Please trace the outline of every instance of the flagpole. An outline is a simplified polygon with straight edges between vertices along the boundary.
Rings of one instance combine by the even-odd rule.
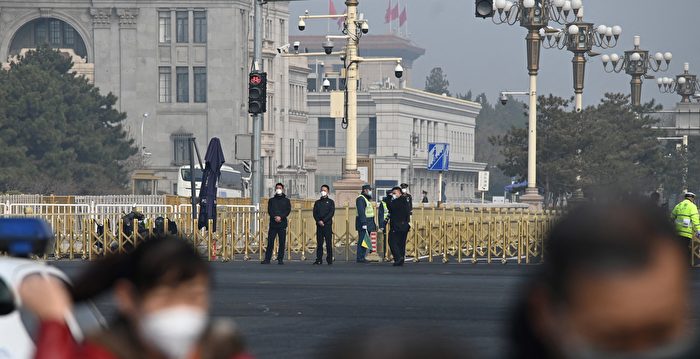
[[[392,9],[392,0],[389,0],[388,3],[389,3],[388,8],[389,19],[388,26],[389,30],[389,34],[391,34],[392,30],[392,26],[391,15],[390,16]]]

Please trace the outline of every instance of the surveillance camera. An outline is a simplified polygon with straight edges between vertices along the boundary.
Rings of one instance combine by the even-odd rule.
[[[402,78],[404,70],[400,63],[398,63],[394,70],[396,78]]]
[[[500,98],[499,98],[502,105],[505,106],[507,104],[508,100],[508,96],[504,93],[503,92],[500,94]]]
[[[369,26],[367,21],[363,21],[361,25],[361,30],[363,34],[367,34],[369,31]]]
[[[306,27],[305,21],[302,19],[300,19],[298,24],[298,28],[300,31],[304,31]]]
[[[295,53],[298,53],[300,45],[300,42],[299,41],[295,41],[293,44],[293,46]]]
[[[333,51],[334,45],[334,43],[329,39],[325,39],[327,40],[323,42],[322,47],[323,47],[325,52],[327,55],[331,55]]]
[[[324,80],[322,85],[323,87],[323,89],[327,91],[330,87],[331,86],[330,82],[327,78],[325,79]]]
[[[287,44],[277,48],[278,53],[281,54],[285,54],[289,52],[290,44]]]

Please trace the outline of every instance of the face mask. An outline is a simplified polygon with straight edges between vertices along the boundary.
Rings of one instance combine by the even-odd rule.
[[[402,187],[401,192],[405,194],[405,192],[406,194],[408,190],[407,189],[407,188],[403,188]]]
[[[155,348],[170,359],[184,359],[190,354],[201,337],[206,327],[207,321],[207,315],[205,311],[194,307],[184,306],[170,308],[161,310],[145,316],[140,322],[140,333],[143,338]]]
[[[321,197],[325,197],[329,194],[325,191],[321,191],[321,193],[320,191]]]
[[[372,191],[370,190],[371,191],[367,191],[367,196],[370,196],[371,198],[372,194]]]
[[[276,189],[275,192],[277,195],[281,195],[283,194],[283,190],[281,189]]]
[[[395,194],[392,194],[392,198],[395,200],[399,198],[399,196]]]

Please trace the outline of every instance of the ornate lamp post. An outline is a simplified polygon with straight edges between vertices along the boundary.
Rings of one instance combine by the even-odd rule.
[[[537,77],[539,69],[540,51],[542,40],[540,30],[547,27],[550,20],[554,21],[563,25],[574,20],[582,6],[582,0],[516,0],[515,2],[503,0],[496,0],[494,4],[495,10],[492,19],[494,23],[513,25],[518,23],[529,31],[526,37],[528,71],[530,76],[529,97],[528,146],[528,185],[525,196],[520,197],[522,201],[535,208],[541,208],[543,199],[538,193],[536,182],[536,142],[537,96]]]
[[[692,98],[694,97],[696,93],[700,92],[700,84],[697,80],[697,76],[689,73],[689,63],[684,63],[684,72],[681,74],[676,76],[676,79],[667,77],[657,78],[657,84],[661,93],[676,93],[682,97],[681,103],[690,103]]]
[[[632,77],[631,83],[631,92],[632,104],[635,106],[641,106],[641,98],[642,84],[644,79],[652,79],[656,76],[648,75],[649,71],[656,72],[668,70],[672,56],[670,52],[663,53],[659,52],[655,53],[653,57],[650,56],[649,51],[640,49],[640,36],[634,36],[634,50],[625,51],[623,59],[618,54],[602,55],[602,60],[605,71],[609,73],[615,72],[619,73],[623,71]],[[610,62],[612,68],[607,68]]]
[[[551,48],[566,49],[574,54],[572,61],[576,111],[582,111],[582,101],[584,86],[586,61],[588,57],[598,56],[599,54],[592,51],[594,47],[605,49],[615,47],[622,32],[621,26],[613,26],[609,27],[605,25],[594,26],[594,24],[583,20],[583,8],[581,8],[578,13],[575,21],[566,24],[565,29],[541,29],[540,33],[545,39],[542,45],[546,48]]]

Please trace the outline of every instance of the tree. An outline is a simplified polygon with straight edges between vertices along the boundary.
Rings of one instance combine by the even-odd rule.
[[[68,72],[72,67],[71,61],[59,52],[45,46],[28,53],[18,63],[12,64],[8,71],[0,71],[0,165],[0,191],[19,191],[32,193],[85,194],[113,193],[124,189],[128,179],[123,163],[136,152],[132,140],[128,139],[122,124],[126,115],[115,110],[116,97],[110,93],[104,96],[84,78]]]
[[[436,67],[431,70],[430,74],[426,78],[425,91],[432,93],[441,95],[446,94],[450,97],[449,86],[449,82],[441,67]]]

